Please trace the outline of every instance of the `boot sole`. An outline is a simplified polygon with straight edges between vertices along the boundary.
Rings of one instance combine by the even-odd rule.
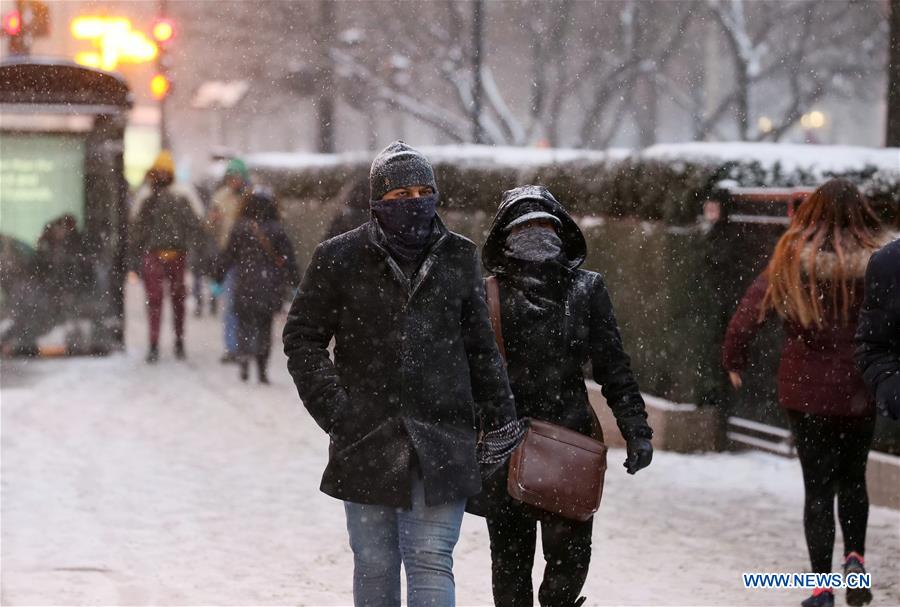
[[[873,597],[870,589],[862,588],[856,588],[854,589],[847,589],[846,594],[846,601],[849,606],[854,607],[861,607],[872,602]]]

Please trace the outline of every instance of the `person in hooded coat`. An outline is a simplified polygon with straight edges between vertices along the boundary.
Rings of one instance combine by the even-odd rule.
[[[250,360],[256,361],[260,383],[268,384],[267,365],[271,347],[272,319],[282,307],[286,288],[299,283],[299,274],[292,245],[279,217],[277,201],[271,189],[257,185],[246,198],[239,217],[234,224],[219,263],[219,277],[233,271],[235,276],[234,297],[234,309],[237,319],[237,335],[240,377],[242,381],[248,381]]]
[[[491,328],[485,300],[477,247],[473,242],[448,230],[436,212],[438,190],[430,161],[414,149],[397,140],[374,158],[370,173],[371,218],[365,224],[317,245],[289,313],[282,337],[289,368],[304,406],[330,438],[329,458],[320,490],[344,501],[350,544],[354,556],[353,591],[355,605],[400,605],[400,563],[406,571],[409,606],[455,604],[452,561],[467,498],[481,492],[480,461],[509,453],[521,437],[513,400]],[[510,437],[509,441],[487,441],[498,450],[479,454],[475,441],[479,426],[495,437]],[[333,362],[327,350],[333,336],[335,341]]]
[[[723,364],[735,389],[742,387],[741,373],[748,365],[748,353],[754,337],[768,319],[779,317],[785,333],[778,374],[778,401],[788,416],[802,470],[805,490],[804,530],[813,574],[831,573],[835,534],[835,497],[844,541],[844,573],[864,573],[866,531],[869,508],[866,480],[866,467],[875,425],[875,402],[854,362],[855,336],[865,288],[864,275],[868,261],[888,237],[881,233],[878,219],[857,187],[847,179],[832,179],[816,189],[796,210],[787,229],[779,240],[765,271],[750,285],[729,324],[723,344]],[[803,607],[831,607],[834,603],[833,588],[820,587],[802,602]],[[871,590],[864,588],[847,588],[846,603],[855,607],[872,601]]]
[[[601,274],[579,269],[586,256],[586,242],[577,224],[545,187],[530,185],[505,192],[483,248],[484,267],[498,279],[502,330],[505,345],[508,375],[519,416],[548,421],[599,439],[599,427],[588,400],[583,367],[588,361],[628,445],[625,466],[631,475],[650,464],[652,431],[646,420],[645,406],[620,337],[607,288]],[[497,607],[533,605],[532,575],[537,527],[540,523],[546,568],[538,596],[541,605],[558,607],[579,605],[586,599],[578,597],[588,574],[593,520],[578,522],[532,508],[512,500],[504,490],[492,494],[486,517],[491,543],[493,596]]]
[[[864,379],[875,397],[877,407],[886,417],[900,421],[900,237],[873,255],[868,265],[865,278],[865,297],[860,315],[856,339],[857,346],[855,357]]]

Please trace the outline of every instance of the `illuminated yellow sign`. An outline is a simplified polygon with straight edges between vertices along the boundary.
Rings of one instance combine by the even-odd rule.
[[[71,24],[71,33],[75,39],[92,41],[96,50],[77,53],[74,60],[81,65],[109,70],[115,69],[119,62],[128,63],[141,63],[150,61],[156,58],[158,51],[156,44],[142,32],[133,29],[129,19],[118,17],[82,16],[74,19]]]

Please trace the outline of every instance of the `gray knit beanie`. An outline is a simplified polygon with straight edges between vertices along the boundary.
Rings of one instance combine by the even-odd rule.
[[[388,192],[394,189],[416,185],[429,185],[437,192],[436,184],[432,166],[429,160],[424,155],[399,140],[390,144],[375,157],[371,166],[370,175],[370,199],[374,201],[379,200]]]

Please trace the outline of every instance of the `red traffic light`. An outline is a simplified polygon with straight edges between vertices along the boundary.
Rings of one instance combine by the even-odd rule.
[[[152,36],[159,44],[164,44],[170,41],[175,36],[175,29],[173,20],[162,18],[155,22],[152,28]]]
[[[17,36],[21,34],[22,30],[22,22],[21,15],[18,10],[12,10],[2,17],[2,28],[5,35],[12,36]]]

